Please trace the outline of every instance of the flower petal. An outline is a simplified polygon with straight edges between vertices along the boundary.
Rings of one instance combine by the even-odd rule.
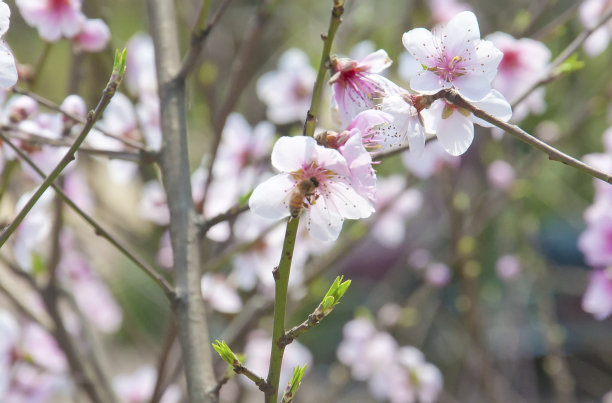
[[[315,151],[318,146],[316,142],[312,137],[300,136],[289,137],[285,136],[278,139],[273,148],[271,159],[272,166],[282,172],[291,172],[301,170],[304,164],[308,164],[315,154]]]
[[[392,61],[385,50],[380,49],[370,54],[364,58],[359,61],[360,68],[362,66],[367,67],[367,71],[371,73],[379,73],[384,70],[392,64]]]
[[[257,186],[254,190],[249,200],[249,208],[256,214],[265,218],[274,219],[281,219],[290,215],[288,201],[291,190],[295,187],[295,181],[287,174],[279,174],[265,181]]]
[[[501,120],[506,122],[512,117],[512,109],[510,105],[500,92],[493,90],[481,101],[475,102],[473,104],[480,109]],[[492,124],[472,115],[472,121],[477,124],[483,127],[495,127]]]
[[[402,38],[402,42],[408,53],[412,55],[419,63],[427,65],[429,67],[433,66],[434,62],[432,55],[440,54],[440,51],[436,44],[433,34],[429,30],[422,28],[415,28],[403,34]]]
[[[463,154],[469,147],[473,141],[474,131],[473,123],[466,117],[459,112],[455,110],[449,117],[442,119],[438,122],[436,135],[444,149],[450,154],[456,156]]]
[[[473,42],[480,39],[480,33],[478,23],[475,14],[470,11],[464,11],[454,16],[441,31],[440,34],[445,51],[451,54],[460,54],[466,43]]]
[[[329,204],[329,200],[321,196],[318,201],[307,210],[307,227],[311,235],[315,238],[324,242],[336,240],[342,228],[343,219],[335,206]]]

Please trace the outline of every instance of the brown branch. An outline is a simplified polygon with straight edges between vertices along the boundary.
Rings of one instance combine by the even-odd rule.
[[[214,136],[211,148],[210,159],[206,168],[208,173],[204,186],[203,197],[201,207],[198,211],[200,214],[204,214],[204,207],[210,185],[214,179],[213,169],[222,137],[223,129],[225,125],[227,118],[234,108],[239,99],[248,80],[247,73],[248,68],[252,67],[251,59],[254,52],[268,22],[272,15],[279,0],[261,0],[259,7],[249,27],[245,32],[245,36],[231,67],[231,75],[229,81],[230,87],[224,100],[219,110],[215,115],[212,124]]]
[[[207,24],[206,21],[210,0],[205,0],[202,5],[202,8],[193,30],[192,31],[190,41],[190,47],[184,60],[180,70],[176,78],[177,81],[184,81],[187,77],[197,66],[197,62],[203,51],[205,43],[211,32],[218,22],[225,11],[226,11],[232,0],[223,0],[214,14]]]
[[[85,146],[81,146],[76,152],[102,156],[112,159],[119,159],[139,163],[153,163],[157,155],[151,151],[140,150],[139,152],[125,151],[119,151],[93,148]],[[7,131],[7,136],[32,145],[45,145],[57,147],[68,147],[72,144],[66,139],[59,140],[41,136],[35,133],[28,132],[18,127],[3,125],[0,129]]]
[[[201,269],[199,265],[200,255],[198,238],[197,217],[194,209],[191,189],[187,139],[185,93],[185,82],[174,79],[180,68],[179,45],[174,4],[172,0],[148,0],[149,24],[154,43],[161,115],[161,125],[163,136],[163,143],[160,155],[160,165],[164,187],[168,196],[168,204],[170,211],[170,231],[174,261],[175,297],[173,308],[176,315],[178,335],[182,349],[189,399],[193,402],[214,402],[218,400],[214,392],[217,383],[214,376],[205,309],[200,288]]]
[[[60,187],[52,183],[51,186],[67,205],[89,224],[94,230],[95,234],[104,238],[109,242],[125,256],[134,263],[142,270],[153,280],[157,283],[165,294],[169,299],[173,299],[173,291],[171,285],[167,282],[165,278],[150,267],[142,260],[115,238],[89,215],[79,207],[64,193]],[[16,146],[0,131],[0,138],[11,148],[16,152],[18,156],[26,162],[41,178],[45,179],[46,177],[42,171],[23,151]]]
[[[493,116],[479,109],[475,106],[461,97],[457,91],[450,89],[445,89],[431,96],[434,98],[444,98],[453,104],[470,112],[475,116],[480,118],[502,129],[526,143],[542,151],[547,154],[550,160],[557,161],[581,171],[593,177],[612,184],[612,176],[594,168],[577,159],[566,154],[533,136],[515,125],[504,122]]]
[[[61,107],[52,101],[30,91],[16,87],[12,87],[11,92],[18,94],[25,95],[33,99],[38,103],[50,109],[60,113],[75,122],[83,124],[87,123],[86,118],[72,114],[61,109]],[[150,153],[145,146],[133,140],[120,136],[115,135],[97,126],[94,126],[96,130],[107,136],[119,141],[128,146],[145,152]]]

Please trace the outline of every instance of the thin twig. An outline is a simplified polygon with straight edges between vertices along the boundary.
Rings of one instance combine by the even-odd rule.
[[[173,299],[173,289],[163,276],[158,273],[115,238],[90,216],[79,207],[56,185],[52,184],[51,186],[67,205],[89,224],[93,228],[96,235],[103,237],[138,267],[146,273],[153,281],[159,285],[162,290],[169,299]],[[0,138],[17,153],[19,157],[25,161],[32,169],[34,169],[41,178],[46,179],[45,175],[39,167],[20,149],[14,144],[0,131]]]
[[[28,96],[40,104],[52,110],[60,113],[71,120],[85,125],[87,123],[87,119],[77,115],[65,111],[58,105],[52,101],[30,91],[18,87],[14,87],[10,89],[14,93]],[[146,153],[152,153],[144,145],[131,139],[113,134],[103,129],[98,126],[94,126],[96,130],[100,131],[104,135],[119,141],[128,146],[142,151]]]
[[[570,57],[588,38],[592,33],[605,24],[612,18],[612,9],[606,13],[596,25],[590,28],[586,27],[551,63],[546,74],[513,100],[510,104],[514,107],[520,103],[539,87],[548,83],[561,76],[561,74],[557,69],[560,65]]]
[[[526,143],[542,151],[548,155],[550,160],[557,161],[579,170],[591,176],[612,184],[612,176],[596,169],[575,158],[568,155],[542,141],[523,130],[519,127],[502,121],[495,117],[479,109],[475,106],[461,97],[459,93],[451,89],[445,89],[436,94],[432,95],[432,97],[444,98],[453,104],[470,112],[475,116],[480,118],[502,129]]]
[[[166,334],[161,354],[160,354],[157,366],[157,377],[151,399],[149,403],[158,403],[161,399],[164,393],[163,382],[167,366],[169,354],[173,346],[176,339],[176,326],[174,320],[174,318],[170,317],[167,326]]]
[[[96,108],[88,113],[87,120],[81,132],[64,156],[54,169],[38,188],[8,227],[6,227],[0,236],[0,246],[1,248],[43,194],[59,176],[69,163],[74,160],[74,155],[93,127],[95,121],[99,118],[114,95],[120,83],[122,78],[121,74],[117,75],[114,71],[110,79]]]
[[[224,0],[213,15],[208,23],[206,23],[211,1],[209,0],[204,0],[202,7],[195,25],[192,31],[190,41],[190,47],[184,60],[180,70],[176,78],[177,80],[184,81],[191,72],[196,68],[198,59],[203,51],[205,43],[211,32],[218,22],[225,11],[226,11],[232,0]]]
[[[126,151],[120,151],[94,148],[85,146],[81,146],[76,152],[102,156],[111,159],[117,159],[139,163],[152,163],[155,157],[153,153],[142,151],[138,152]],[[72,144],[66,139],[55,139],[42,136],[35,133],[27,132],[20,128],[16,127],[3,125],[0,130],[7,130],[8,137],[16,139],[29,144],[38,145],[46,145],[56,147],[68,147]]]
[[[242,206],[237,205],[231,208],[225,212],[218,215],[208,220],[201,224],[199,233],[199,237],[203,238],[210,229],[215,225],[225,221],[230,220],[250,209],[246,204]]]
[[[246,31],[243,41],[232,64],[230,80],[228,80],[230,87],[225,98],[223,103],[212,121],[213,132],[214,136],[211,147],[210,158],[207,167],[208,177],[205,179],[202,203],[197,213],[204,214],[204,208],[209,189],[214,177],[213,169],[221,142],[223,131],[227,118],[234,108],[239,99],[248,80],[247,73],[248,69],[253,67],[252,58],[252,54],[256,51],[258,43],[262,36],[267,23],[271,17],[277,5],[280,0],[262,0],[258,8],[249,27]]]

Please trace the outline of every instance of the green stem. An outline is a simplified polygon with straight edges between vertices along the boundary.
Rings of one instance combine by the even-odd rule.
[[[322,35],[324,44],[319,67],[315,83],[313,90],[313,94],[310,108],[308,112],[303,131],[303,134],[307,136],[313,136],[316,124],[318,111],[322,92],[325,75],[328,69],[331,46],[337,30],[342,21],[341,17],[344,11],[344,0],[334,0],[330,22],[327,35]]]
[[[0,180],[0,203],[8,187],[12,174],[18,163],[16,160],[9,160],[6,164],[3,171],[2,176]]]
[[[299,219],[288,220],[279,266],[273,272],[275,280],[275,297],[273,327],[272,344],[271,348],[270,363],[267,381],[274,391],[270,394],[266,394],[266,403],[275,403],[278,399],[278,392],[280,376],[280,371],[285,347],[280,343],[285,333],[285,318],[287,294],[291,263],[292,259],[298,227]]]
[[[81,132],[67,152],[59,163],[31,197],[9,226],[4,230],[0,236],[0,249],[23,220],[42,195],[52,184],[66,167],[74,158],[76,152],[92,128],[96,120],[99,118],[114,95],[119,84],[123,76],[113,71],[113,74],[103,93],[103,95],[94,111],[90,111],[87,117],[87,121]]]

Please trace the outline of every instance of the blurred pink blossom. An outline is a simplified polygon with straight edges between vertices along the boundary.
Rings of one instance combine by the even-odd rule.
[[[6,48],[4,41],[0,39],[0,88],[7,88],[13,86],[17,81],[18,77],[17,70],[13,54],[7,46]],[[9,6],[3,2],[0,2],[0,37],[4,36],[8,30],[10,21],[11,12]]]
[[[444,24],[451,20],[455,15],[463,11],[472,11],[471,6],[467,3],[455,0],[428,0],[434,21],[437,24]]]
[[[79,49],[89,52],[100,52],[106,47],[110,39],[111,35],[110,31],[106,23],[101,19],[87,19],[83,22],[81,31],[75,36],[72,39]]]
[[[283,53],[278,62],[278,70],[265,73],[257,82],[257,93],[259,97],[267,106],[267,118],[277,124],[285,124],[305,119],[308,110],[310,106],[316,74],[305,53],[298,49],[292,48]]]
[[[115,376],[113,380],[113,387],[119,398],[128,403],[144,403],[150,400],[154,391],[155,384],[157,376],[157,370],[152,366],[148,365],[144,365],[131,374],[123,374]],[[159,403],[178,403],[181,399],[181,394],[180,389],[177,384],[170,384],[167,388]]]
[[[510,35],[502,32],[496,32],[485,38],[490,41],[503,53],[503,57],[498,67],[498,73],[493,82],[493,88],[497,89],[507,99],[513,100],[527,90],[546,74],[551,56],[550,50],[541,42],[527,38],[516,39]],[[540,87],[514,108],[514,120],[520,121],[531,112],[540,114],[545,110],[544,88]]]
[[[461,157],[451,155],[443,149],[439,141],[431,141],[426,143],[423,152],[419,155],[412,153],[402,153],[402,161],[404,165],[412,174],[421,179],[426,179],[439,172],[445,167],[449,166],[454,168],[458,167],[461,161]]]
[[[81,11],[81,0],[16,0],[16,4],[27,24],[38,29],[39,34],[45,41],[54,42],[58,40],[63,36],[67,38],[71,38],[78,34],[85,19]]]
[[[607,0],[585,0],[580,5],[578,12],[582,24],[587,28],[594,28],[600,20],[610,8],[610,2]],[[588,55],[593,57],[598,55],[604,51],[608,46],[611,36],[611,29],[612,27],[609,21],[608,23],[594,31],[586,40],[583,45],[585,51]]]
[[[433,262],[426,267],[425,274],[425,278],[429,284],[435,287],[443,287],[448,284],[451,278],[451,270],[446,264],[438,262]]]
[[[248,335],[246,345],[244,349],[245,361],[245,366],[257,374],[265,374],[268,369],[270,359],[271,339],[264,331],[259,330],[255,330]],[[293,341],[291,344],[287,345],[285,349],[281,366],[280,380],[279,384],[281,388],[285,387],[291,378],[293,369],[298,365],[302,366],[307,365],[307,372],[312,366],[313,358],[311,352],[303,345],[297,341]],[[240,377],[240,381],[249,388],[256,388],[253,382],[244,377]]]
[[[510,164],[505,161],[501,160],[496,160],[489,165],[487,169],[487,177],[490,184],[494,187],[498,189],[503,191],[507,191],[511,190],[515,180],[515,174],[514,170]]]
[[[499,278],[505,281],[510,281],[516,279],[520,274],[522,270],[522,265],[519,259],[514,255],[505,255],[500,257],[497,261],[495,265],[495,269],[497,274]]]
[[[600,269],[592,270],[589,274],[589,281],[582,300],[582,309],[586,312],[592,314],[598,320],[602,320],[608,317],[612,312],[612,270],[609,268],[604,270]]]
[[[211,307],[219,312],[232,314],[237,313],[242,309],[242,301],[235,288],[223,275],[210,273],[206,273],[201,280],[201,287],[203,298]]]

